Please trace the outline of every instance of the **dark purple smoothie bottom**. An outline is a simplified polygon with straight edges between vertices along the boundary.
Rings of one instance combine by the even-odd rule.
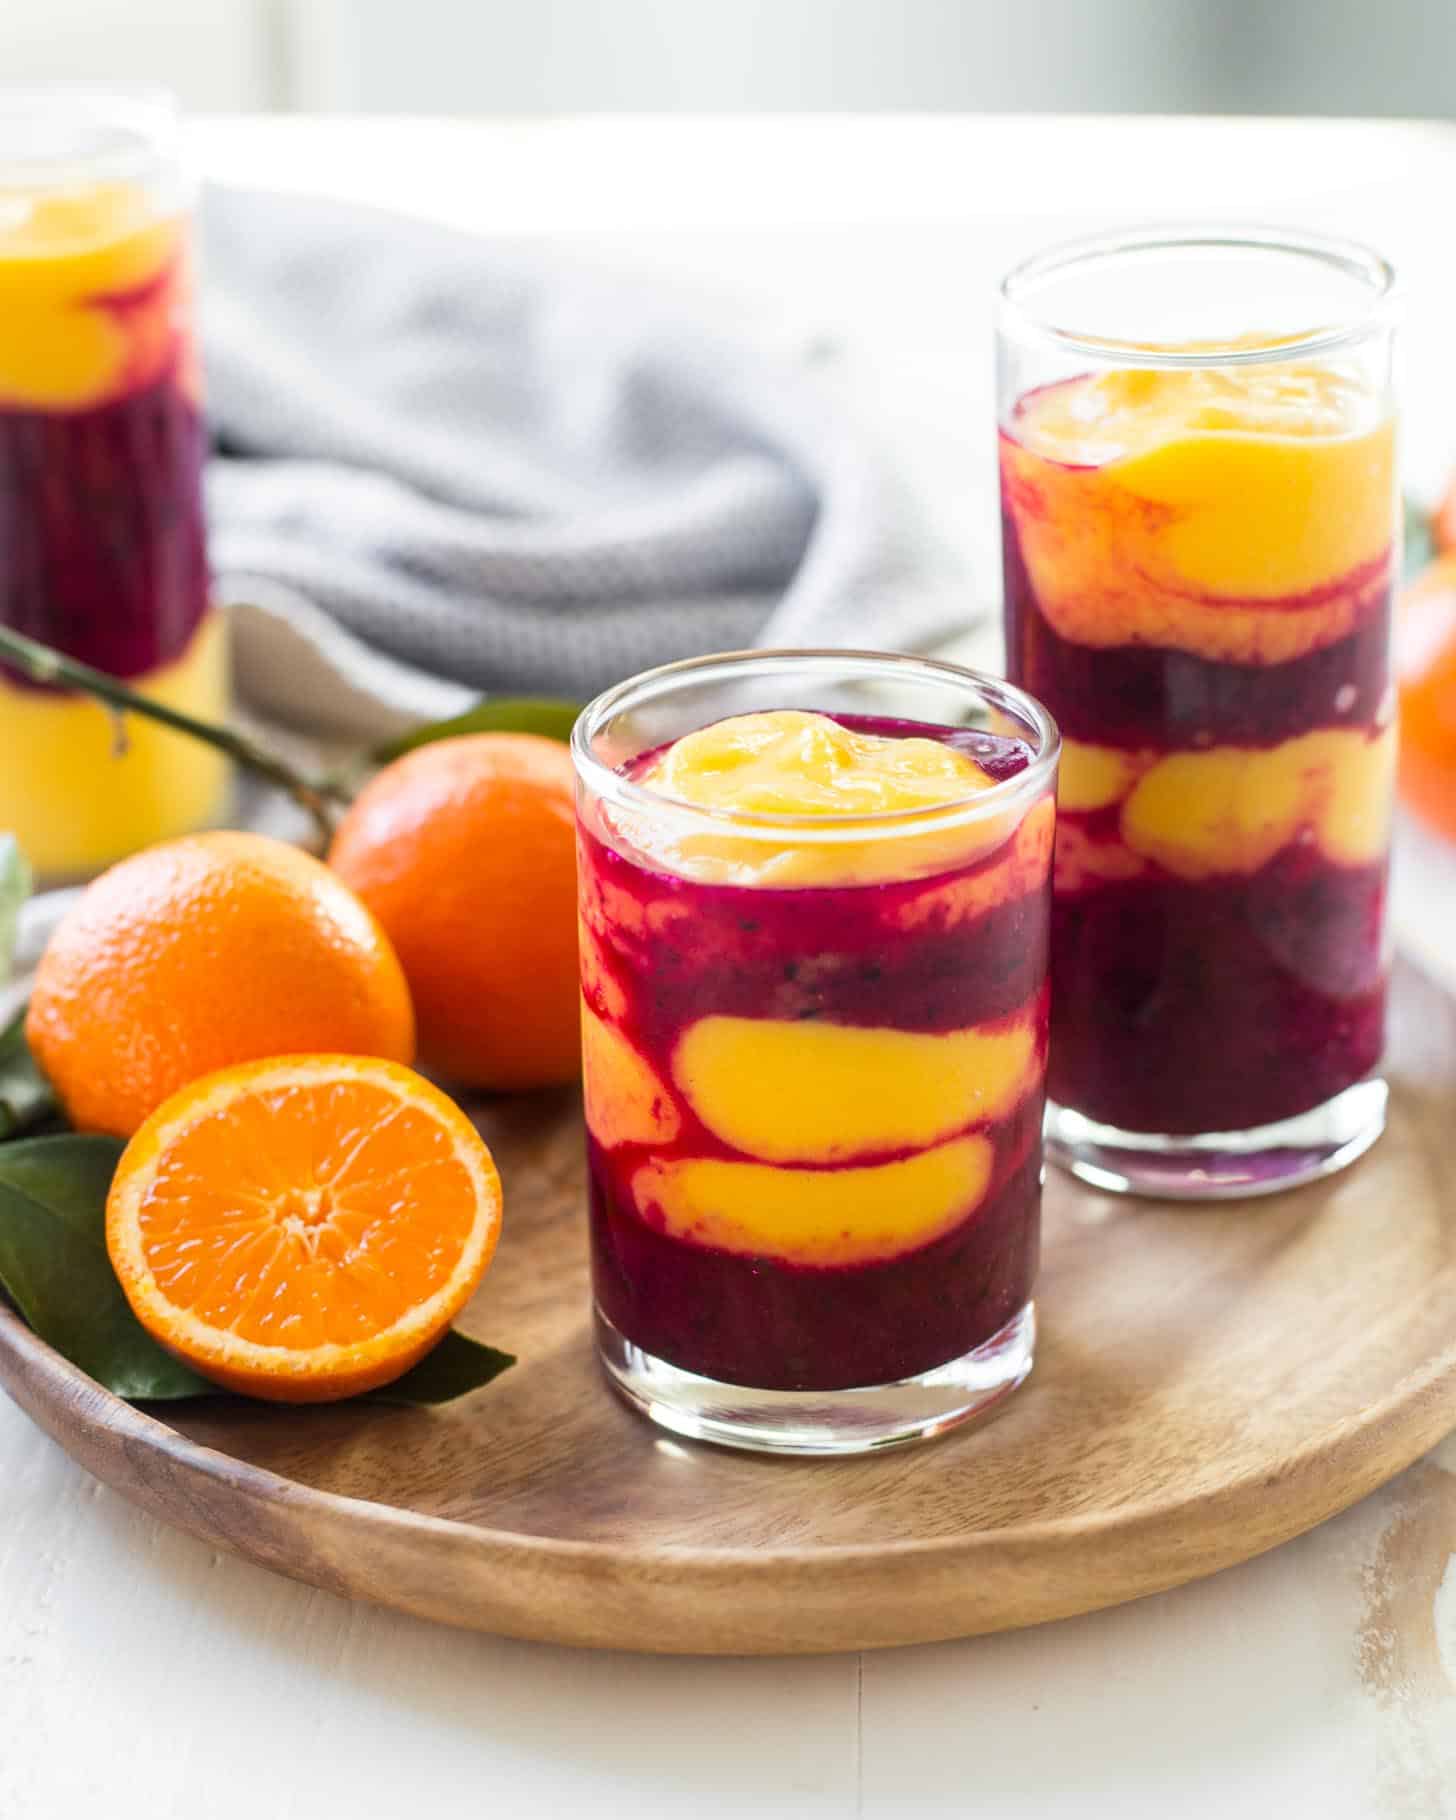
[[[1139,1133],[1187,1134],[1252,1129],[1309,1111],[1366,1076],[1382,1053],[1386,984],[1381,944],[1386,867],[1336,868],[1291,851],[1251,878],[1189,882],[1157,877],[1112,884],[1055,901],[1052,919],[1052,1031],[1048,1087],[1051,1098],[1095,1121]]]
[[[1031,1131],[1041,1123],[1041,1095],[1035,1095],[1004,1134],[1026,1140],[1027,1151],[969,1219],[933,1243],[885,1262],[843,1267],[810,1267],[693,1245],[653,1229],[615,1194],[609,1161],[589,1137],[588,1163],[596,1297],[603,1314],[637,1346],[677,1367],[719,1381],[779,1391],[831,1391],[892,1382],[944,1365],[987,1341],[1028,1302],[1037,1265],[1041,1153]]]
[[[131,394],[82,411],[48,412],[0,408],[0,623],[121,678],[142,676],[182,656],[207,609],[209,593],[201,492],[205,434],[197,411],[170,373]]]

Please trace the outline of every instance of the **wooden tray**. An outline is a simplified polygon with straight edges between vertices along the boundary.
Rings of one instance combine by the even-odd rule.
[[[1293,1537],[1373,1490],[1456,1427],[1456,1229],[1447,1185],[1456,1173],[1456,1005],[1406,965],[1394,990],[1392,1127],[1373,1152],[1344,1176],[1273,1199],[1196,1209],[1103,1197],[1050,1172],[1038,1368],[996,1419],[917,1449],[852,1462],[796,1461],[741,1455],[663,1438],[606,1391],[589,1348],[579,1111],[574,1095],[492,1104],[479,1114],[507,1182],[507,1227],[499,1259],[463,1325],[523,1358],[498,1384],[438,1412],[341,1407],[298,1412],[220,1401],[137,1410],[108,1395],[0,1309],[0,1384],[85,1467],[148,1511],[217,1545],[306,1582],[438,1620],[527,1638],[665,1652],[815,1652],[901,1644],[1017,1627],[1117,1603],[1211,1573]]]

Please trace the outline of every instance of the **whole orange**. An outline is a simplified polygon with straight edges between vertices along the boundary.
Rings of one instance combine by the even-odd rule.
[[[544,737],[488,732],[447,739],[417,749],[381,771],[361,792],[336,833],[329,862],[374,912],[396,946],[415,1002],[422,1061],[455,1082],[488,1089],[523,1090],[573,1080],[580,1070],[573,773],[567,748]]]
[[[1400,792],[1407,803],[1423,820],[1447,836],[1456,838],[1456,551],[1439,557],[1404,592],[1397,624],[1396,643],[1400,706]]]
[[[283,1054],[323,1051],[370,1055],[407,1063],[414,1054],[414,1021],[404,974],[387,938],[369,911],[325,865],[286,843],[256,834],[217,832],[162,843],[120,862],[92,883],[58,925],[40,961],[25,1028],[32,1050],[77,1129],[129,1137],[161,1103],[183,1086],[222,1067]]]

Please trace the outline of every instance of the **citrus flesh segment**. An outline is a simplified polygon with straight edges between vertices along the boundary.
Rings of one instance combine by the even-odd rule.
[[[138,1131],[119,1163],[108,1202],[106,1243],[133,1312],[152,1336],[205,1376],[231,1389],[280,1401],[330,1401],[387,1383],[409,1368],[440,1339],[480,1281],[498,1240],[501,1188],[490,1153],[463,1113],[439,1090],[402,1065],[373,1058],[307,1055],[247,1063],[204,1078],[171,1097]]]

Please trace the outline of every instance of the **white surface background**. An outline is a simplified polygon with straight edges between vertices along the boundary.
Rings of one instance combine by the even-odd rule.
[[[589,1655],[446,1632],[291,1585],[159,1527],[93,1484],[0,1397],[0,1818],[38,1820],[96,1810],[115,1820],[361,1820],[412,1813],[830,1816],[1218,1817],[1320,1814],[1323,1820],[1431,1820],[1456,1808],[1456,1442],[1339,1520],[1247,1567],[1128,1608],[1023,1634],[886,1654],[804,1661],[670,1661]],[[650,123],[565,120],[531,125],[204,122],[194,144],[213,174],[375,198],[507,234],[557,238],[576,252],[726,297],[769,339],[834,338],[850,393],[893,441],[945,538],[964,551],[990,595],[990,329],[993,276],[1036,242],[1134,217],[1241,214],[1339,229],[1378,241],[1403,267],[1409,296],[1410,446],[1415,477],[1431,484],[1455,445],[1449,199],[1456,188],[1456,134],[1430,126],[1102,121]],[[1456,980],[1443,951],[1456,859],[1433,843],[1409,838],[1398,894],[1404,930]]]

